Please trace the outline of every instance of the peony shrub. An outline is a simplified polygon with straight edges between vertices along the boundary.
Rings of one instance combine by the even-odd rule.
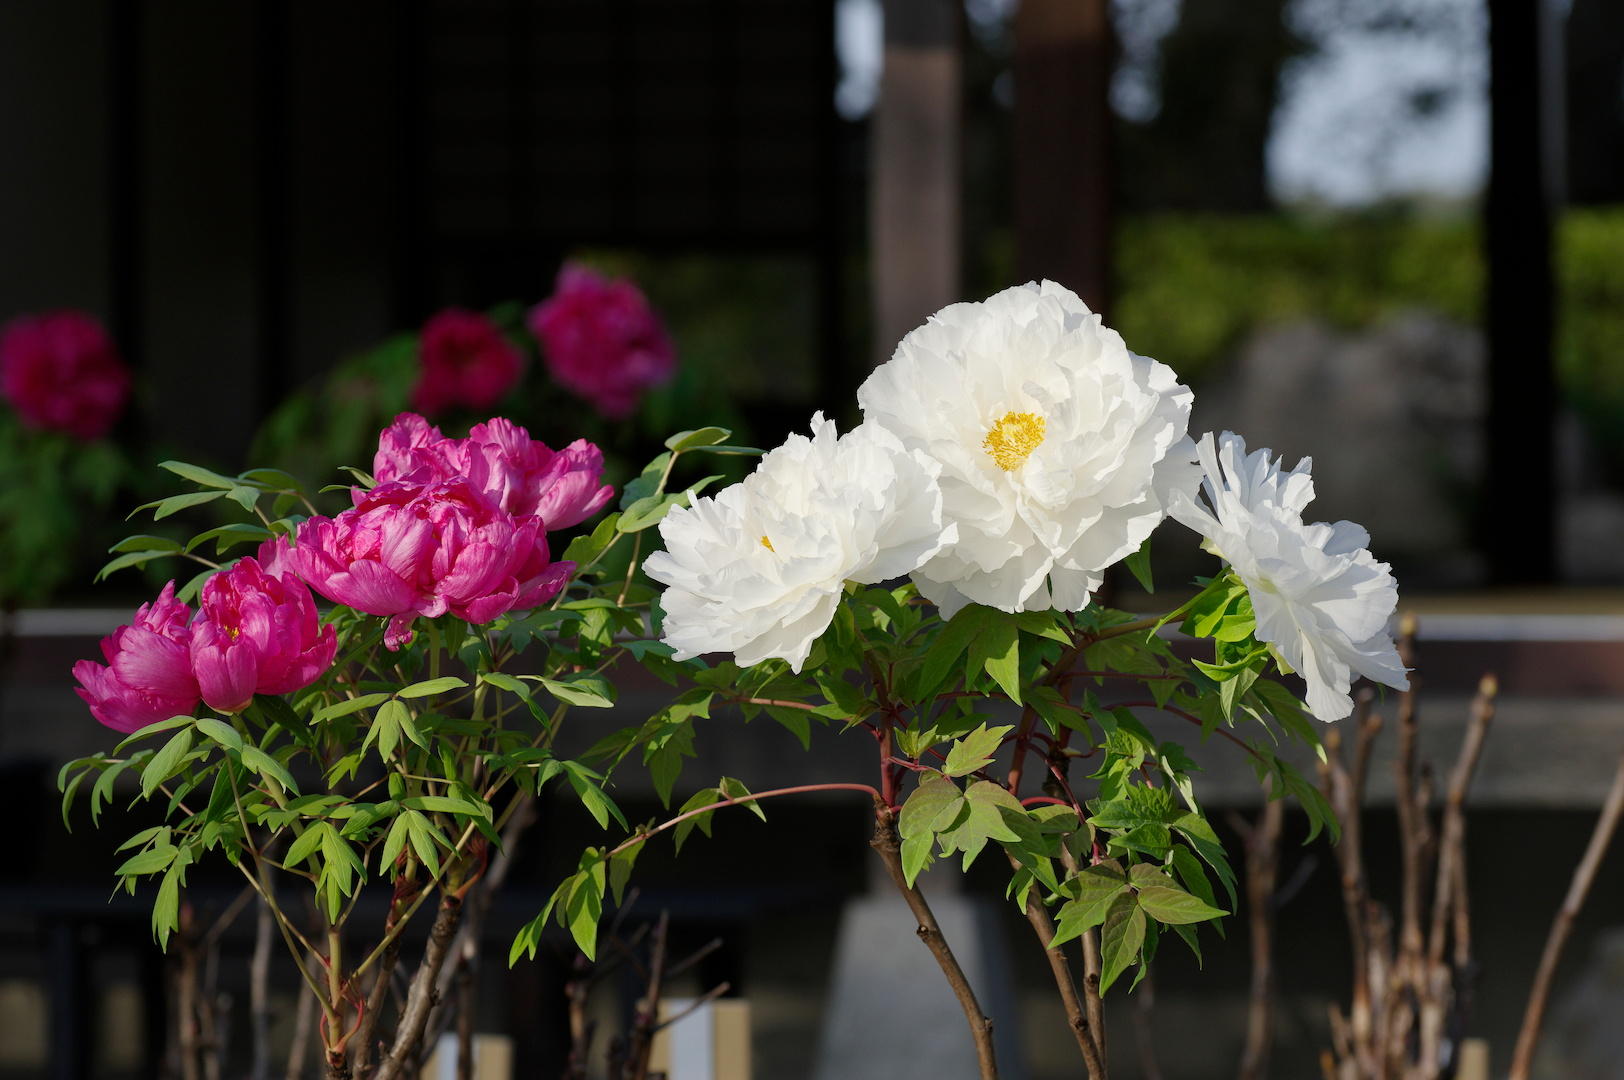
[[[680,485],[686,462],[702,454],[758,455],[715,426],[682,432],[622,491],[617,507],[552,557],[548,532],[586,523],[612,499],[595,446],[578,441],[556,452],[500,418],[453,439],[415,414],[395,418],[342,513],[322,517],[289,475],[265,469],[228,477],[168,462],[199,489],[148,505],[159,516],[222,499],[253,516],[179,543],[134,537],[111,566],[184,556],[206,568],[178,591],[172,585],[75,670],[96,719],[132,734],[119,749],[64,769],[65,800],[92,774],[92,814],[122,771],[168,806],[168,823],[132,838],[118,876],[127,888],[157,880],[153,925],[161,942],[174,932],[187,868],[222,848],[272,912],[321,1011],[329,1076],[410,1074],[446,972],[448,944],[496,849],[511,850],[533,799],[549,784],[566,784],[609,838],[591,848],[512,943],[510,962],[535,953],[555,922],[591,959],[602,915],[618,904],[643,847],[667,832],[679,845],[719,809],[827,790],[865,799],[874,814],[873,847],[920,929],[965,1013],[983,1077],[997,1076],[991,1026],[917,884],[938,862],[996,857],[1010,868],[1008,892],[1046,954],[1086,1071],[1103,1077],[1100,995],[1145,977],[1168,930],[1199,954],[1198,930],[1235,910],[1236,876],[1199,799],[1196,761],[1165,728],[1191,726],[1250,759],[1271,797],[1299,800],[1315,833],[1338,828],[1325,799],[1275,747],[1280,734],[1318,749],[1316,724],[1345,718],[1354,677],[1407,686],[1388,629],[1397,587],[1358,526],[1303,521],[1313,490],[1306,460],[1291,470],[1229,433],[1190,438],[1193,396],[1164,365],[1137,355],[1072,293],[1047,281],[945,309],[909,335],[857,394],[864,420],[843,434],[823,415],[766,454],[744,480],[705,495],[717,475]],[[864,775],[755,793],[737,776],[688,789],[667,819],[631,826],[610,797],[618,770],[643,768],[668,807],[702,733],[765,715],[806,746],[820,726],[868,735],[876,756]],[[1098,595],[1112,567],[1124,566],[1155,599],[1148,546],[1169,517],[1218,558],[1211,574],[1146,616],[1103,606]],[[572,711],[614,706],[613,677],[619,665],[641,664],[675,688],[667,705],[598,736],[576,760],[557,756],[555,735]],[[432,899],[436,921],[399,1009],[384,1007],[403,928]],[[385,920],[367,935],[352,922],[360,889],[371,881],[391,890]],[[319,920],[280,905],[278,877],[314,890]],[[256,554],[224,566],[200,554],[211,540],[217,553],[255,543]],[[609,331],[587,320],[573,331],[589,342]],[[313,622],[313,596],[333,605]]]

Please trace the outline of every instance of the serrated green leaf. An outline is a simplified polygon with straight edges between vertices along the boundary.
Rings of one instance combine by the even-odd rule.
[[[962,776],[976,772],[991,763],[1004,737],[1014,727],[1006,725],[990,729],[984,724],[955,742],[950,749],[942,770],[948,776]]]
[[[1145,936],[1145,915],[1136,902],[1133,894],[1124,892],[1114,900],[1108,910],[1101,931],[1101,971],[1100,992],[1102,996],[1128,966],[1138,960]]]
[[[898,820],[898,833],[904,840],[919,836],[929,837],[933,834],[932,825],[945,811],[951,808],[957,811],[963,800],[962,793],[956,784],[945,776],[931,773],[926,775],[915,790],[904,802]]]

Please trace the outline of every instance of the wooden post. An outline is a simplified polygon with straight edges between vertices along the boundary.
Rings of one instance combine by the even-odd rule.
[[[1111,117],[1108,95],[1113,49],[1108,0],[1023,0],[1016,15],[1014,153],[1016,269],[1018,281],[1052,279],[1074,290],[1095,312],[1107,312],[1111,298]]]
[[[1553,208],[1559,188],[1554,53],[1557,43],[1552,5],[1541,0],[1489,0],[1491,87],[1491,167],[1484,223],[1487,287],[1484,325],[1488,343],[1489,402],[1481,535],[1491,581],[1500,585],[1550,582],[1555,577],[1557,500],[1554,443],[1556,396],[1552,343],[1554,326],[1551,237]]]
[[[900,338],[939,308],[960,299],[961,106],[960,7],[949,0],[885,0],[884,67],[873,121],[870,238],[876,362],[888,359]]]

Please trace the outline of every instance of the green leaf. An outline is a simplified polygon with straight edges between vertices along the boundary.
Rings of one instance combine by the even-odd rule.
[[[127,537],[107,549],[109,553],[137,552],[156,552],[179,553],[183,550],[180,543],[168,537],[141,534]]]
[[[1145,916],[1131,893],[1123,893],[1114,900],[1107,912],[1101,933],[1101,972],[1100,993],[1103,995],[1128,966],[1137,960],[1145,938],[1146,924]]]
[[[607,828],[610,816],[614,818],[623,829],[628,827],[623,814],[595,781],[599,779],[598,774],[574,761],[562,761],[562,765],[567,779],[583,804],[601,828]]]
[[[1072,939],[1103,923],[1111,906],[1128,887],[1128,881],[1119,864],[1112,860],[1085,868],[1065,883],[1064,890],[1074,897],[1060,908],[1058,922],[1058,931],[1051,947]]]
[[[181,867],[177,865],[166,873],[160,884],[154,903],[151,922],[153,932],[162,949],[166,949],[169,936],[178,926],[179,892]]]
[[[811,717],[808,710],[770,706],[765,709],[770,717],[796,736],[804,751],[810,749],[810,729]]]
[[[98,571],[93,580],[98,583],[119,570],[134,566],[141,566],[155,559],[169,557],[173,552],[148,550],[132,552],[120,555],[103,565]]]
[[[672,458],[671,452],[664,452],[653,459],[643,470],[639,476],[624,486],[619,507],[623,512],[639,501],[654,494],[660,486]]]
[[[410,684],[399,690],[397,696],[403,699],[412,699],[431,696],[453,690],[467,687],[467,681],[455,676],[443,676],[437,678]]]
[[[360,695],[354,698],[340,701],[317,710],[312,717],[313,723],[319,723],[345,716],[373,706],[392,697],[389,693],[380,692]]]
[[[1002,743],[1004,737],[1014,726],[1002,726],[989,729],[984,722],[975,730],[966,735],[951,746],[942,771],[949,776],[963,776],[977,771],[990,764]]]
[[[711,835],[712,813],[700,813],[691,818],[680,822],[675,826],[673,839],[676,851],[680,853],[681,847],[696,826],[708,837]],[[712,806],[721,800],[722,796],[717,788],[705,788],[696,793],[679,808],[678,816]]]
[[[141,778],[142,796],[147,797],[180,769],[183,760],[190,751],[194,740],[194,730],[189,726],[177,731],[144,767]]]
[[[138,854],[129,859],[117,868],[114,875],[121,877],[151,874],[163,870],[178,856],[179,850],[171,844],[160,844]]]
[[[1021,839],[1007,822],[1003,811],[1012,807],[1017,814],[1022,813],[1019,801],[998,783],[982,780],[973,784],[965,791],[964,800],[969,812],[961,817],[956,825],[945,831],[938,830],[943,853],[948,855],[955,850],[963,852],[963,867],[967,869],[989,840],[1014,841]]]
[[[182,510],[214,501],[226,493],[222,490],[184,493],[141,505],[131,512],[129,517],[148,509],[154,509],[153,520],[161,520]]]
[[[465,799],[448,796],[425,795],[412,797],[402,800],[402,805],[410,809],[428,812],[439,812],[465,816],[489,818],[493,815],[490,808]]]
[[[721,795],[727,799],[736,800],[747,799],[748,801],[737,803],[756,815],[761,821],[766,821],[765,811],[758,800],[749,799],[751,792],[741,780],[723,776],[720,781],[719,787]]]
[[[386,762],[393,758],[402,734],[402,722],[408,713],[407,707],[399,700],[391,698],[383,703],[377,710],[363,743],[363,749],[376,740],[381,759]]]
[[[240,751],[243,745],[243,738],[231,725],[212,717],[204,717],[196,720],[196,728],[206,736],[226,749]]]
[[[656,525],[676,506],[687,506],[689,497],[685,491],[681,493],[651,495],[626,508],[621,514],[617,523],[617,530],[622,533],[636,533]]]
[[[189,463],[173,460],[159,462],[159,467],[203,487],[227,490],[238,486],[238,480]]]
[[[629,879],[633,865],[645,843],[639,838],[623,849],[612,854],[609,863],[609,881],[611,893],[617,906],[622,905],[625,886]]]
[[[1151,539],[1148,535],[1137,551],[1124,560],[1125,564],[1146,593],[1155,593],[1153,581],[1150,554]]]
[[[739,445],[714,445],[697,449],[701,452],[729,456],[761,456],[766,452],[758,448]]]
[[[926,833],[902,839],[900,847],[900,856],[905,880],[909,887],[913,887],[919,874],[934,862],[932,851],[935,842],[933,834]]]
[[[963,803],[963,794],[953,781],[939,774],[932,773],[927,775],[903,804],[897,823],[899,835],[905,840],[914,837],[935,835],[933,825],[950,807],[957,814]]]
[[[614,703],[614,688],[606,679],[597,675],[578,675],[565,680],[542,678],[538,681],[559,701],[573,705],[591,708],[610,708]]]
[[[183,549],[188,553],[212,539],[216,541],[215,554],[221,554],[235,545],[246,543],[261,543],[272,535],[268,529],[256,524],[240,522],[219,526],[193,536]]]
[[[612,543],[618,534],[620,512],[613,512],[600,521],[590,534],[579,535],[572,540],[561,557],[563,561],[575,562],[579,566],[583,567],[595,562]]]
[[[1229,913],[1206,904],[1181,888],[1161,870],[1148,864],[1140,863],[1130,869],[1130,878],[1137,891],[1140,907],[1151,917],[1165,924],[1181,924],[1201,922],[1220,917]]]
[[[1016,704],[1022,704],[1019,674],[1019,636],[1018,627],[1013,617],[1003,612],[989,612],[983,632],[972,640],[970,647],[971,665],[982,667]]]
[[[724,443],[733,433],[727,429],[713,426],[708,426],[699,429],[683,431],[673,435],[664,441],[664,445],[673,452],[681,452]]]
[[[401,817],[407,821],[408,834],[414,852],[419,862],[425,866],[433,877],[438,878],[440,874],[440,865],[437,844],[446,848],[450,847],[436,828],[418,811],[406,808]]]
[[[597,925],[602,913],[602,902],[606,889],[606,867],[600,859],[579,872],[563,906],[563,916],[575,941],[588,960],[595,960],[595,950]]]
[[[983,630],[989,609],[976,605],[967,605],[942,627],[927,651],[920,672],[914,696],[917,701],[930,696],[942,683],[959,658],[969,646],[972,639]]]
[[[285,790],[297,794],[298,789],[291,775],[282,764],[269,754],[251,744],[245,744],[242,751],[242,761],[245,766],[257,774],[271,778],[280,784]]]
[[[317,822],[309,827],[291,843],[282,862],[289,867],[296,867],[316,852],[322,843],[322,830],[331,828],[324,822]]]
[[[386,837],[381,856],[380,868],[387,873],[393,868],[406,844],[409,836],[409,817],[404,813],[395,818]]]

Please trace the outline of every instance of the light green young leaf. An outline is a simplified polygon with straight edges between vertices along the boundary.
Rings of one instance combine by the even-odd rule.
[[[1014,727],[1007,725],[989,729],[984,722],[976,729],[955,742],[950,749],[943,768],[945,774],[951,776],[962,776],[976,772],[991,763],[1004,737]]]
[[[730,430],[720,427],[708,426],[698,429],[679,432],[666,439],[664,444],[669,451],[681,452],[723,443],[733,434]]]
[[[194,730],[189,726],[176,732],[164,746],[147,763],[142,772],[141,785],[143,797],[150,797],[155,790],[179,770],[183,760],[190,751],[194,740]]]

